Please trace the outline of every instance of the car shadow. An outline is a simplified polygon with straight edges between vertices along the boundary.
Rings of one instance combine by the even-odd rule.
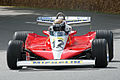
[[[112,60],[114,61],[110,61],[113,63],[120,63],[120,60]]]
[[[40,71],[44,71],[44,72],[48,71],[46,72],[51,71],[76,71],[74,72],[79,71],[84,71],[95,70],[99,70],[108,69],[106,70],[111,69],[117,69],[117,67],[111,67],[101,68],[97,68],[93,66],[71,66],[67,67],[69,66],[65,66],[63,67],[27,67],[19,70],[19,72],[29,72]]]

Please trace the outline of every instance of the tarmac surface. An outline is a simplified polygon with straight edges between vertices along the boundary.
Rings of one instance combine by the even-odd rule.
[[[92,23],[91,21],[92,30],[97,30],[99,29],[106,30],[104,29],[113,31],[114,35],[114,58],[112,62],[110,62],[107,68],[94,68],[90,66],[73,67],[57,70],[49,68],[47,69],[40,69],[30,68],[18,70],[9,70],[6,63],[6,53],[8,41],[11,40],[13,35],[15,31],[33,31],[43,36],[42,31],[43,30],[47,30],[48,27],[42,26],[36,24],[36,18],[39,16],[54,16],[61,10],[46,10],[40,9],[16,8],[4,7],[0,7],[0,80],[33,80],[37,79],[42,80],[83,80],[120,80],[120,75],[119,77],[120,71],[120,56],[119,52],[120,46],[120,15],[105,14],[99,13],[90,12],[76,11],[62,11],[65,15],[70,16],[88,16],[92,17]],[[91,30],[90,29],[89,26],[84,26],[80,27],[73,27],[74,30],[77,30],[78,33],[75,35],[81,35],[86,33]]]

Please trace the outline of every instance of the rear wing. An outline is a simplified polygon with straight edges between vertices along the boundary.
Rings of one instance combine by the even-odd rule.
[[[91,19],[91,17],[84,17],[76,16],[78,17],[72,16],[67,16],[66,15],[65,20],[68,25],[75,26],[89,25],[90,25]],[[37,23],[40,25],[42,25],[51,26],[56,18],[57,17],[38,17],[37,19]]]
[[[56,18],[57,17],[38,17],[37,19],[37,23],[40,25],[51,26]]]
[[[76,17],[72,16],[74,17],[67,17],[67,21],[66,19],[67,24],[73,26],[77,26],[90,25],[91,19],[91,17],[82,17],[78,16],[80,17]]]

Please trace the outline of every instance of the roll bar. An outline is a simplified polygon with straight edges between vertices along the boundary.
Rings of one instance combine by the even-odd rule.
[[[56,19],[58,19],[59,16],[63,16],[63,20],[65,20],[65,15],[61,12],[60,12],[56,15]]]

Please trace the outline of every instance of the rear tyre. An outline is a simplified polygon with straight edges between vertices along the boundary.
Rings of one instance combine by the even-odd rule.
[[[20,40],[24,42],[24,44],[29,33],[34,33],[30,31],[18,31],[17,33],[16,31],[13,37],[13,40]]]
[[[108,45],[106,40],[104,39],[95,39],[94,41],[93,39],[92,46],[92,55],[94,55],[95,63],[95,67],[102,68],[107,67],[108,64],[107,59],[107,45]]]
[[[110,62],[113,58],[114,57],[113,52],[113,33],[111,31],[105,30],[97,30],[96,33],[96,38],[99,39],[106,39],[108,43],[109,53],[109,60]]]
[[[17,61],[21,60],[21,53],[23,52],[23,48],[24,44],[23,41],[13,40],[11,41],[9,41],[9,45],[7,51],[7,64],[9,68],[13,70],[17,69],[21,69],[23,67],[17,67]]]

